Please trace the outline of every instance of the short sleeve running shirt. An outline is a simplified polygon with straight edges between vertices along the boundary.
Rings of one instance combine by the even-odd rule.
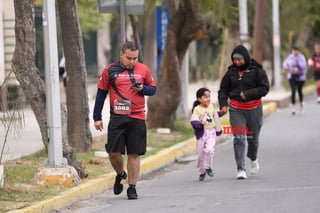
[[[137,63],[133,69],[134,70],[129,70],[124,67],[121,62],[117,62],[109,65],[104,69],[98,84],[98,88],[102,90],[109,91],[109,95],[111,111],[111,114],[114,108],[115,101],[120,100],[127,100],[131,101],[131,113],[127,116],[134,118],[141,119],[145,120],[145,99],[144,95],[139,92],[136,92],[131,89],[133,82],[140,82],[144,85],[149,86],[155,86],[154,80],[150,71],[147,66],[141,63]]]

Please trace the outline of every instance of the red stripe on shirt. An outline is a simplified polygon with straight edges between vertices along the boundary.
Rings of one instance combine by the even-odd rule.
[[[236,99],[231,99],[230,101],[230,105],[235,108],[245,110],[250,110],[255,108],[261,105],[262,104],[262,100],[261,99],[248,101],[242,102],[235,100]]]

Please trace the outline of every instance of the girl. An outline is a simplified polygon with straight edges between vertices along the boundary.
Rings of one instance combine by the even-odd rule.
[[[211,177],[213,177],[212,165],[214,152],[214,148],[216,141],[216,136],[220,136],[222,132],[219,116],[217,112],[215,112],[213,104],[211,102],[210,94],[210,90],[206,88],[201,88],[197,91],[196,96],[197,100],[194,102],[192,110],[191,123],[197,140],[197,144],[198,158],[197,168],[200,174],[199,179],[201,181],[205,180],[206,173]]]

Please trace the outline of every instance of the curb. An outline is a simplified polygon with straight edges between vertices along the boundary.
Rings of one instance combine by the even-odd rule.
[[[33,212],[43,213],[51,211],[60,209],[70,205],[75,202],[82,199],[86,199],[96,194],[112,188],[114,181],[115,176],[114,171],[102,176],[102,177],[90,180],[83,184],[77,186],[52,198],[42,201],[25,208],[17,210],[12,210],[7,213],[35,213]],[[161,151],[154,155],[147,158],[142,159],[141,162],[140,174],[141,176],[149,174],[166,166],[177,161],[177,159],[189,154],[196,150],[196,138],[192,138],[185,141],[172,146]],[[263,108],[263,112],[264,116],[266,116],[273,112],[278,108],[275,102],[264,104]],[[222,138],[218,139],[217,143],[221,143],[225,140]]]

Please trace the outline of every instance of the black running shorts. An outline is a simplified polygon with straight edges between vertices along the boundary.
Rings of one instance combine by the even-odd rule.
[[[316,71],[314,71],[314,77],[315,81],[320,80],[320,72]]]
[[[146,150],[146,124],[144,120],[133,118],[127,116],[123,116],[111,115],[110,120],[108,126],[108,139],[107,143],[105,147],[108,153],[116,152],[120,152],[124,155],[127,151],[127,154],[136,154],[141,155],[145,154]]]

